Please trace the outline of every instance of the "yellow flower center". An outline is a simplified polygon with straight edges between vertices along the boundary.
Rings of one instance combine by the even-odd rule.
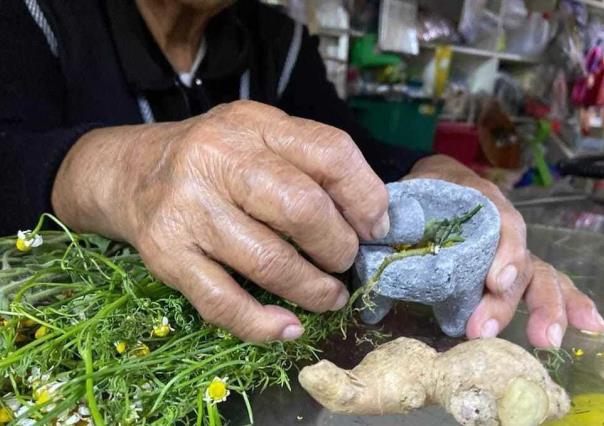
[[[163,337],[167,336],[170,332],[170,327],[169,325],[165,325],[161,324],[163,325],[155,326],[153,329],[153,335],[157,336],[158,337]]]
[[[6,424],[13,420],[13,413],[11,409],[7,407],[4,407],[0,408],[0,424]]]
[[[581,358],[584,354],[584,350],[580,348],[573,348],[573,352],[576,358]]]
[[[20,326],[25,328],[32,327],[37,324],[36,323],[36,322],[28,318],[24,318],[19,321],[19,324]]]
[[[215,400],[213,401],[218,401],[222,400],[228,396],[228,389],[226,383],[221,380],[215,380],[211,382],[208,388],[207,393],[210,399]]]
[[[34,335],[36,339],[39,339],[45,336],[48,332],[48,328],[45,326],[40,326],[36,331]]]
[[[19,238],[18,238],[16,242],[16,249],[22,252],[29,252],[31,249],[30,244],[29,246],[25,239]]]
[[[149,355],[150,351],[149,347],[145,344],[140,342],[132,352],[132,356],[133,355],[137,357],[143,357]]]
[[[43,388],[34,391],[34,398],[37,404],[41,405],[46,403],[50,401],[50,394],[48,390]]]
[[[116,350],[119,354],[123,354],[126,350],[127,349],[127,345],[125,341],[117,341],[119,342],[115,342],[114,345]]]

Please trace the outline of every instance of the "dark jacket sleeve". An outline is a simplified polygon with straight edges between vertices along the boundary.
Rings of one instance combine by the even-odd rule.
[[[0,64],[0,180],[2,187],[0,194],[0,235],[14,234],[18,229],[32,228],[41,213],[51,211],[50,196],[54,177],[65,155],[81,135],[95,126],[91,124],[64,125],[65,86],[58,59],[53,56],[46,39],[29,14],[22,1],[5,1],[0,9]]]
[[[344,101],[340,99],[332,83],[328,81],[324,63],[318,52],[318,38],[309,36],[305,28],[299,54],[296,64],[293,69],[289,83],[278,106],[289,114],[318,121],[336,127],[345,131],[351,136],[375,172],[386,182],[391,182],[399,179],[406,174],[417,160],[427,155],[426,154],[384,144],[373,138],[366,129],[359,124],[353,114]]]

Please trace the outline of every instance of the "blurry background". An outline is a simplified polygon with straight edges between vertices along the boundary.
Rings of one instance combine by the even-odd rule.
[[[602,120],[604,100],[604,1],[600,0],[308,0],[267,1],[308,25],[311,32],[320,38],[320,49],[330,77],[342,98],[346,99],[364,125],[382,142],[451,155],[499,185],[524,209],[540,205],[557,214],[556,224],[597,231],[604,230],[604,210],[594,203],[580,204],[582,200],[604,200],[604,145]],[[559,199],[579,201],[579,213],[554,210]]]

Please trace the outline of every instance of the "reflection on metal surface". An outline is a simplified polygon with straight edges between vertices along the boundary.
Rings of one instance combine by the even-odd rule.
[[[568,195],[570,196],[565,196],[549,197],[539,198],[531,200],[527,200],[515,202],[514,205],[516,208],[521,207],[533,206],[547,204],[554,204],[567,202],[588,200],[589,196],[587,195]]]

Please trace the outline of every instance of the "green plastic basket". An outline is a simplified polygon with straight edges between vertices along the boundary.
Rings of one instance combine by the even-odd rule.
[[[365,126],[375,138],[387,144],[406,147],[420,152],[431,152],[433,148],[433,142],[439,115],[443,106],[431,100],[412,98],[407,98],[400,100],[388,100],[377,97],[354,97],[349,100],[349,104],[355,113],[361,124]]]

